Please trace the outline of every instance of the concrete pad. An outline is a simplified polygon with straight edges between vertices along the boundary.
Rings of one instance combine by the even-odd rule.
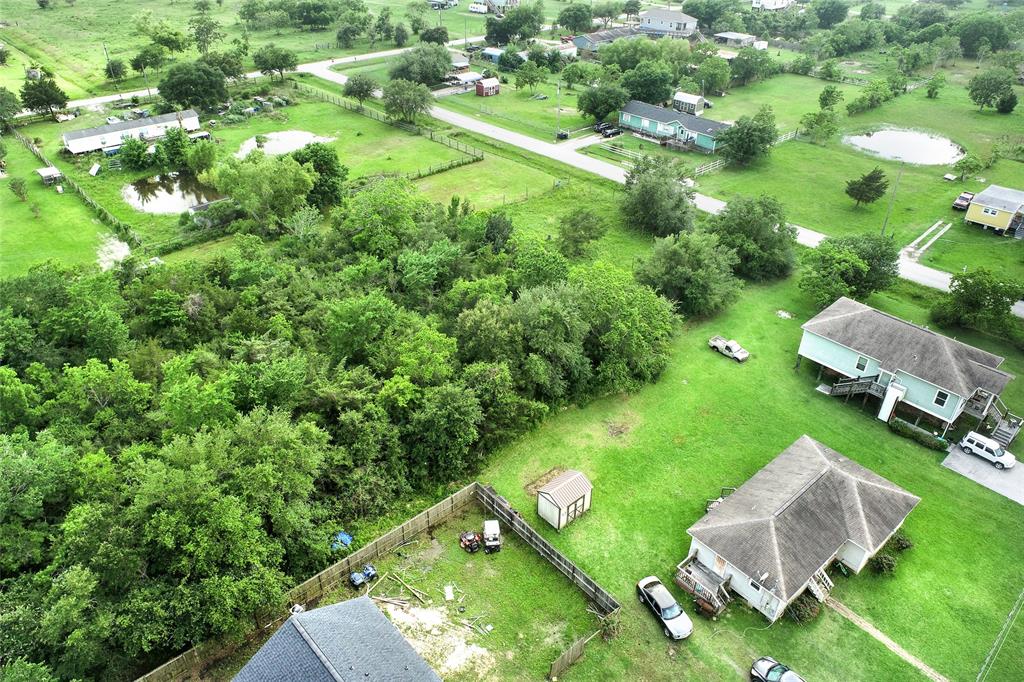
[[[942,463],[946,467],[999,494],[1024,506],[1024,463],[1019,462],[1016,466],[1008,470],[998,470],[990,463],[978,457],[964,453],[959,446],[954,445]]]

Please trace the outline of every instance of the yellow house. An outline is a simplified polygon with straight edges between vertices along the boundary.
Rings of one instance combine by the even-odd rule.
[[[1000,233],[1009,230],[1016,230],[1024,224],[1024,191],[1012,189],[995,185],[991,185],[975,196],[968,208],[965,218],[967,222],[977,224],[987,229],[991,228]]]

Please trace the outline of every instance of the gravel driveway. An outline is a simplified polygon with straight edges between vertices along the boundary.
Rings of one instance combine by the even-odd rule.
[[[1001,495],[1024,506],[1024,463],[1019,463],[1010,470],[997,470],[993,465],[978,457],[964,453],[959,446],[954,445],[942,464],[946,467]]]

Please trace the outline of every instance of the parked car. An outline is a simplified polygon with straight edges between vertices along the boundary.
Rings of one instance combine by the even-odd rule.
[[[1015,456],[1004,449],[1001,444],[993,439],[971,431],[959,443],[960,447],[967,455],[976,455],[988,461],[1000,470],[1013,468],[1017,462]]]
[[[746,361],[749,357],[749,352],[734,340],[727,340],[724,336],[717,335],[708,340],[708,346],[725,356],[733,359],[741,363]]]
[[[622,132],[619,128],[615,127],[611,127],[602,131],[601,134],[603,138],[610,138],[618,135]]]
[[[966,191],[961,193],[953,203],[952,208],[956,210],[962,210],[966,211],[975,196],[975,193]]]
[[[606,122],[601,122],[594,125],[593,130],[596,132],[600,133],[610,128],[615,127],[611,124]]]
[[[114,116],[108,116],[106,119],[106,123],[111,125],[114,124],[122,122],[122,119],[118,117]]]
[[[681,608],[664,584],[656,576],[650,576],[639,581],[636,588],[639,601],[648,607],[662,625],[664,634],[672,640],[681,640],[689,637],[693,630],[693,623]]]
[[[756,660],[752,665],[750,676],[752,681],[757,682],[806,682],[801,677],[784,665],[770,657],[763,657]]]

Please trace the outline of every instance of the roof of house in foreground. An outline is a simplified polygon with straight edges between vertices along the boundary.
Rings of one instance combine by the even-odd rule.
[[[637,100],[632,100],[622,108],[623,112],[663,123],[678,123],[688,130],[705,134],[713,138],[721,131],[730,127],[730,125],[709,119],[695,116],[691,114],[653,105]]]
[[[991,185],[973,197],[972,202],[988,207],[1010,211],[1015,211],[1024,206],[1024,191],[1014,189],[995,185]]]
[[[688,530],[689,534],[710,548],[738,569],[787,602],[801,591],[814,573],[849,540],[873,553],[880,548],[919,502],[919,498],[804,434]]]
[[[235,678],[235,682],[354,682],[358,680],[386,680],[390,682],[439,682],[440,678],[416,652],[397,629],[368,597],[364,596],[291,616],[241,670]]]
[[[91,128],[70,131],[63,134],[64,140],[71,140],[126,131],[169,122],[177,120],[179,116],[183,119],[194,118],[198,117],[198,113],[190,108],[189,110],[164,114],[152,117],[124,121]]]
[[[841,297],[801,327],[805,330],[833,341],[878,361],[884,369],[891,371],[898,369],[966,398],[971,397],[977,388],[999,394],[1014,376],[998,369],[1003,358],[888,314],[846,297]]]
[[[680,11],[662,8],[651,8],[639,14],[639,18],[647,18],[656,19],[660,21],[673,22],[694,23],[698,22],[696,18]]]

